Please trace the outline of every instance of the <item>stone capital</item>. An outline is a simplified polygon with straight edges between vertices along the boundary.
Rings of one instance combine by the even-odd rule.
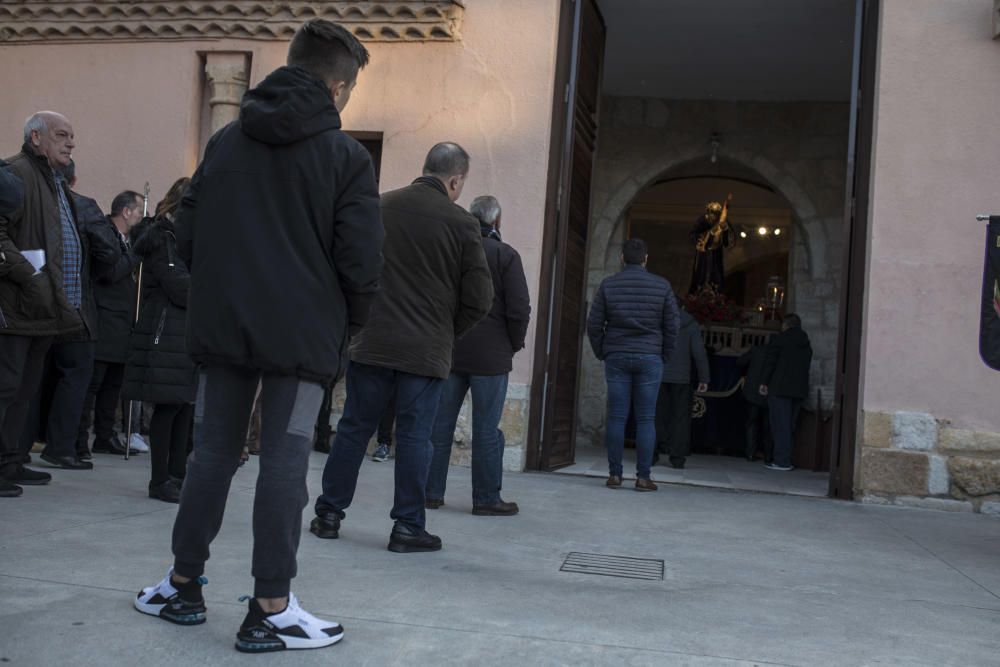
[[[205,74],[209,89],[210,129],[211,135],[238,117],[241,100],[248,87],[250,57],[248,53],[238,52],[210,52],[205,55]]]

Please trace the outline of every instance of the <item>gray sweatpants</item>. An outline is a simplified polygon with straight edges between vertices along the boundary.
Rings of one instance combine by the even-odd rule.
[[[302,511],[308,501],[306,478],[313,430],[323,397],[322,386],[292,377],[262,374],[255,370],[233,367],[207,367],[201,372],[195,409],[194,448],[188,463],[172,540],[176,573],[191,578],[202,575],[209,556],[209,547],[221,527],[231,480],[238,466],[258,385],[262,383],[261,450],[253,513],[254,543],[252,573],[255,579],[255,596],[269,598],[286,596],[297,569],[296,554],[300,538]]]

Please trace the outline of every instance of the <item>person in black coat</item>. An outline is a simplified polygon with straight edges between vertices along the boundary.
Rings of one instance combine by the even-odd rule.
[[[257,390],[261,386],[261,448],[254,509],[253,596],[237,636],[237,649],[248,652],[329,646],[343,638],[343,628],[302,611],[290,589],[296,570],[303,508],[308,501],[307,475],[312,433],[325,391],[343,371],[349,335],[366,324],[370,302],[378,290],[383,236],[373,161],[364,146],[341,130],[340,112],[347,104],[369,53],[351,32],[326,20],[312,18],[297,30],[288,47],[287,65],[273,71],[243,96],[239,119],[218,130],[210,140],[177,216],[178,251],[191,270],[187,334],[190,355],[200,365],[194,445],[172,534],[174,566],[167,577],[134,598],[137,611],[169,619],[183,615],[183,622],[201,622],[206,616],[201,584],[210,546],[222,522],[231,481],[239,463]]]
[[[473,200],[469,210],[479,221],[483,248],[493,281],[494,295],[491,310],[484,319],[455,343],[451,373],[445,382],[430,438],[434,448],[426,488],[426,506],[434,509],[443,504],[450,456],[458,416],[467,393],[472,393],[472,485],[473,515],[506,516],[517,514],[519,510],[517,503],[504,501],[500,495],[502,483],[504,435],[499,426],[505,403],[509,375],[514,354],[523,348],[530,317],[529,293],[520,256],[514,248],[503,242],[500,235],[501,207],[495,197],[483,196]]]
[[[142,221],[134,230],[134,251],[142,259],[141,308],[129,343],[122,396],[127,399],[153,402],[154,406],[150,427],[151,478],[149,484],[149,497],[174,503],[179,501],[193,416],[197,377],[195,364],[188,353],[185,338],[190,277],[187,267],[177,253],[173,217],[190,179],[182,178],[176,181],[156,208],[155,218]]]
[[[767,467],[773,470],[788,471],[793,469],[791,459],[795,426],[802,400],[807,397],[809,386],[809,373],[812,356],[812,351],[808,335],[801,329],[801,319],[796,314],[789,314],[784,318],[782,333],[772,337],[768,345],[759,390],[761,395],[767,396],[771,428],[774,445],[773,460]]]
[[[742,394],[748,405],[748,415],[746,423],[746,447],[745,454],[748,461],[753,461],[758,449],[763,448],[765,463],[771,463],[773,454],[773,444],[770,437],[769,416],[767,405],[767,396],[761,394],[759,390],[762,383],[762,377],[766,355],[766,346],[758,345],[750,348],[737,359],[737,366],[744,370],[744,382]]]
[[[133,324],[136,294],[135,270],[140,262],[140,257],[131,250],[128,234],[142,219],[143,197],[134,191],[123,191],[112,200],[111,214],[89,223],[85,230],[90,240],[92,263],[91,274],[94,298],[97,308],[97,339],[94,368],[79,427],[77,451],[81,458],[90,457],[88,442],[92,415],[95,436],[93,452],[124,454],[124,446],[114,432],[114,420],[123,381],[130,334]]]

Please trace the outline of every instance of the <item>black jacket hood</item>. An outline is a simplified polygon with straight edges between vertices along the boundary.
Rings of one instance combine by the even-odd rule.
[[[301,67],[285,66],[276,70],[269,75],[256,87],[245,94],[241,104],[240,125],[243,132],[258,141],[272,145],[283,145],[295,143],[331,129],[339,129],[341,125],[340,116],[325,85]]]

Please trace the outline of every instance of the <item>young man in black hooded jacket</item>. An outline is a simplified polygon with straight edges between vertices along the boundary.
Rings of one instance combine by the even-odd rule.
[[[214,135],[184,197],[176,222],[177,248],[191,273],[188,307],[187,349],[202,368],[195,410],[195,444],[187,469],[173,532],[174,567],[158,585],[144,589],[135,600],[136,609],[181,624],[197,624],[206,620],[201,584],[209,547],[220,528],[231,479],[238,466],[258,383],[262,383],[262,448],[253,515],[255,592],[237,636],[237,650],[255,652],[328,646],[343,638],[342,626],[304,612],[289,588],[295,573],[302,511],[308,499],[306,476],[313,427],[326,385],[331,385],[345,367],[347,337],[365,324],[381,271],[383,230],[373,167],[366,149],[340,130],[340,112],[345,106],[369,54],[350,32],[319,18],[303,25],[291,40],[287,65],[274,71],[244,97],[239,118]]]

